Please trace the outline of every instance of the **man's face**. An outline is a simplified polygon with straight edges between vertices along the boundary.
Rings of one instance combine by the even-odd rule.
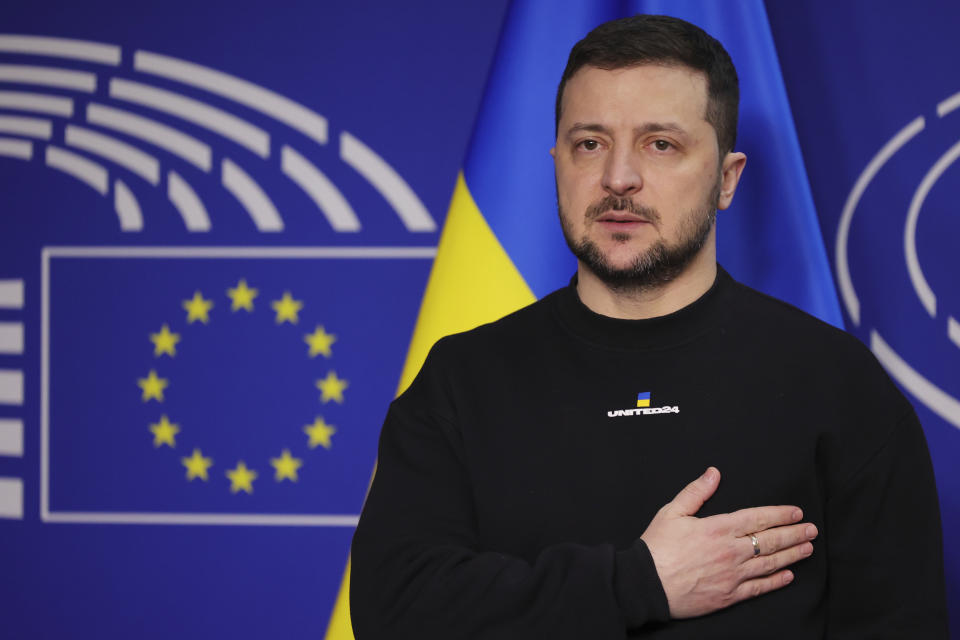
[[[716,209],[728,207],[745,159],[741,154],[728,154],[721,165],[714,127],[706,121],[707,88],[705,75],[685,67],[643,65],[609,71],[587,66],[576,72],[565,87],[554,155],[559,206],[564,235],[580,262],[613,287],[649,287],[669,282],[703,251],[713,252],[713,225]]]

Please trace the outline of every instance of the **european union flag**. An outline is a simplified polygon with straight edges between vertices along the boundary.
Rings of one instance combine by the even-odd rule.
[[[48,519],[97,522],[232,523],[291,523],[298,518],[353,521],[362,503],[369,476],[352,468],[375,448],[375,425],[379,424],[396,383],[392,366],[382,371],[366,363],[401,359],[402,335],[410,329],[382,322],[384,300],[357,294],[355,284],[368,279],[386,291],[425,268],[411,260],[293,259],[269,250],[258,260],[225,252],[141,250],[94,250],[78,253],[48,250],[49,414],[44,443],[49,452]],[[415,302],[389,301],[391,308]]]

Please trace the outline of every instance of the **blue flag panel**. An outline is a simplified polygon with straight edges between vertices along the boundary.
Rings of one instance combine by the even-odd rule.
[[[960,84],[950,66],[959,51],[955,34],[960,23],[960,8],[948,2],[921,2],[910,6],[862,1],[835,4],[819,0],[802,6],[771,2],[768,7],[815,199],[849,330],[866,342],[913,403],[925,428],[937,479],[944,529],[945,566],[954,637],[960,637],[960,548],[956,543],[960,527],[960,476],[956,462],[960,448],[960,291],[957,285],[957,239],[960,235],[960,218],[955,214],[960,175],[956,162],[960,153]]]
[[[395,296],[407,281],[422,277],[429,253],[406,259],[285,257],[274,249],[271,258],[205,257],[202,249],[186,257],[133,249],[120,256],[114,251],[49,249],[49,412],[50,510],[53,521],[59,512],[124,513],[147,514],[206,513],[358,515],[369,477],[355,468],[376,447],[377,428],[396,385],[396,366],[403,359],[410,322],[384,322],[383,308],[402,318],[413,318],[417,303],[415,296]],[[241,463],[250,471],[236,482],[227,478]]]
[[[377,434],[396,387],[455,177],[459,169],[506,1],[457,5],[375,2],[362,10],[331,3],[286,3],[92,0],[4,6],[0,30],[0,540],[0,608],[4,638],[238,638],[322,636],[330,617],[348,558],[350,537],[375,463]]]

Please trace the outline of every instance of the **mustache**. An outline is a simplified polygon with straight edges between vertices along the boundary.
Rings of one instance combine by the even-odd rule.
[[[660,215],[655,209],[637,204],[629,198],[621,198],[611,195],[607,195],[599,201],[589,206],[586,211],[586,218],[589,220],[595,220],[608,211],[625,211],[638,216],[648,222],[656,224],[660,223]]]

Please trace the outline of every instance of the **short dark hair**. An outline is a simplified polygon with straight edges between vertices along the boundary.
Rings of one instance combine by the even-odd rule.
[[[607,70],[618,69],[645,64],[653,64],[683,66],[704,73],[707,80],[707,107],[705,118],[715,129],[721,157],[733,149],[736,139],[739,97],[738,77],[730,56],[719,42],[696,25],[674,17],[657,15],[636,15],[602,24],[594,29],[572,48],[557,91],[555,110],[555,136],[558,132],[563,93],[568,80],[582,67],[591,66]]]

